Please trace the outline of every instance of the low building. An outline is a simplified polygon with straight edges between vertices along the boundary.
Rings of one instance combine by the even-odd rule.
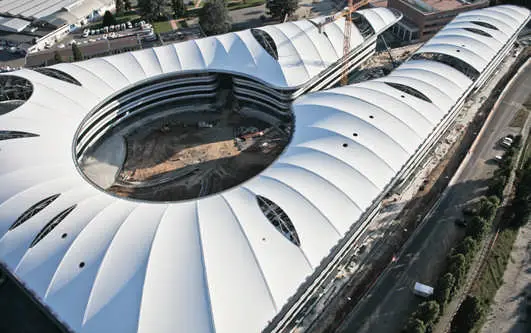
[[[429,39],[438,31],[447,24],[460,13],[474,9],[486,7],[490,4],[488,0],[389,0],[387,6],[398,10],[403,13],[404,17],[392,30],[395,35],[404,40],[409,41],[425,41]]]
[[[142,47],[140,39],[135,36],[126,37],[97,41],[86,44],[80,44],[79,48],[83,56],[83,59],[87,59],[137,50],[141,49]],[[62,49],[50,50],[46,50],[41,52],[29,53],[26,58],[25,67],[38,67],[52,65],[56,63],[55,56],[56,51],[60,55],[63,60],[68,62],[73,61],[73,56],[71,47],[69,46]]]
[[[69,33],[76,28],[101,17],[106,10],[114,10],[115,6],[115,0],[5,0],[0,2],[0,40],[11,44],[17,46],[22,42],[31,44],[31,46],[22,48],[20,50],[28,53],[43,50],[48,46],[56,43],[62,39]],[[20,42],[16,39],[26,39]]]

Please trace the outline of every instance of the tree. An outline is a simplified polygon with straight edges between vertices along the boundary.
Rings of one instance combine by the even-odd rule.
[[[115,4],[116,10],[116,14],[120,14],[123,13],[124,9],[124,1],[122,0],[116,0]]]
[[[491,181],[491,183],[487,191],[487,195],[492,195],[496,196],[500,198],[503,196],[503,191],[507,182],[507,177],[505,176],[495,176]]]
[[[468,333],[474,326],[478,320],[482,317],[484,309],[480,301],[477,297],[473,296],[467,296],[464,301],[463,301],[451,323],[451,333]]]
[[[105,11],[103,18],[103,26],[107,26],[114,25],[116,24],[116,20],[113,14],[109,11]]]
[[[184,2],[183,0],[171,0],[171,6],[175,17],[182,17],[185,15],[186,11],[185,7]]]
[[[139,7],[143,13],[143,16],[148,19],[151,20],[159,18],[165,16],[166,10],[167,0],[139,0],[138,3]]]
[[[63,61],[63,59],[60,53],[56,50],[54,53],[54,59],[55,63],[62,63]]]
[[[77,45],[78,44],[73,43],[72,45],[72,49],[73,57],[74,61],[79,61],[83,59],[83,56],[81,51]]]
[[[489,227],[488,221],[484,219],[485,218],[478,216],[474,216],[470,221],[467,226],[466,235],[471,237],[476,240],[481,240],[487,231]]]
[[[461,241],[455,249],[456,254],[459,253],[464,255],[467,261],[468,262],[472,260],[474,256],[476,249],[476,242],[471,236],[467,237],[462,241]]]
[[[407,323],[404,329],[403,328],[403,333],[425,333],[426,331],[426,327],[424,323],[420,320],[416,318],[410,318]]]
[[[449,259],[449,265],[448,272],[452,274],[455,278],[454,291],[459,288],[464,279],[466,275],[466,258],[461,254],[454,254]]]
[[[440,308],[438,303],[435,301],[428,301],[426,302],[422,302],[418,307],[417,311],[414,313],[414,317],[418,319],[423,322],[426,326],[430,326],[435,322],[438,317]]]
[[[225,0],[211,0],[205,4],[201,10],[199,18],[199,22],[202,28],[207,35],[212,35],[224,33],[230,31],[231,26],[227,8]]]
[[[483,197],[480,200],[478,204],[478,215],[488,220],[489,220],[494,217],[495,214],[500,201],[499,200],[496,196],[490,196],[489,198]]]
[[[434,297],[439,303],[441,313],[442,312],[446,303],[450,301],[452,293],[455,283],[455,277],[450,273],[445,273],[439,280],[437,286],[434,291]]]
[[[131,0],[124,0],[124,7],[125,11],[130,11],[132,9]]]
[[[299,8],[298,0],[268,0],[266,4],[266,8],[268,9],[268,14],[275,18],[279,19],[283,19],[286,15],[290,16]]]

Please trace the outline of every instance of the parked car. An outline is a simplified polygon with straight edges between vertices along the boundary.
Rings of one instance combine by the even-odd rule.
[[[500,144],[502,147],[507,149],[511,147],[512,143],[512,141],[507,140],[504,138],[500,143]]]

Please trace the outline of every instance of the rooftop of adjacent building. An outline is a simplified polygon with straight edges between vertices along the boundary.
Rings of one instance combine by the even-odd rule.
[[[415,8],[420,11],[426,13],[432,13],[444,11],[448,11],[475,4],[482,2],[488,2],[488,0],[399,0],[406,3],[407,3]]]

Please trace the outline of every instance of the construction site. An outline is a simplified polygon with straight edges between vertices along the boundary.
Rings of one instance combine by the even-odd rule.
[[[207,196],[236,186],[258,174],[276,159],[289,141],[292,126],[289,120],[279,120],[273,124],[241,113],[237,102],[228,90],[219,89],[214,105],[208,104],[184,105],[180,103],[172,103],[146,110],[141,114],[114,128],[86,152],[81,165],[88,177],[106,190],[119,196],[149,201],[178,201]],[[107,173],[113,173],[111,181],[107,180],[105,185],[90,175],[96,173],[101,177],[102,164],[113,164]],[[111,160],[101,157],[109,154],[105,151],[112,152]]]

